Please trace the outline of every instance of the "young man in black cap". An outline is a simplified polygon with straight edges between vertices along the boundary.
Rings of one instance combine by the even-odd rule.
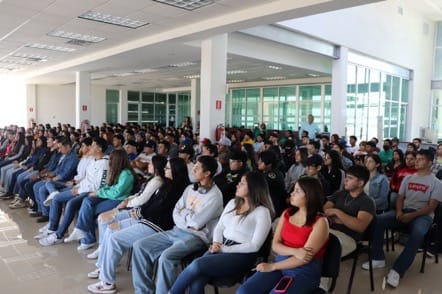
[[[130,140],[126,143],[125,148],[128,155],[129,160],[133,161],[138,156],[137,149],[138,145],[134,140]]]
[[[320,172],[322,168],[323,162],[323,160],[321,156],[317,154],[313,154],[313,155],[307,158],[305,162],[306,169],[305,170],[305,175],[317,178],[320,182],[322,186],[323,193],[322,198],[323,196],[323,201],[325,202],[326,197],[330,195],[332,190],[331,185]]]
[[[184,145],[178,151],[178,157],[184,160],[186,163],[188,171],[189,179],[191,183],[195,183],[196,181],[192,171],[194,167],[194,164],[192,160],[194,154],[194,150],[192,146]]]
[[[137,170],[143,173],[143,174],[147,174],[148,172],[148,166],[151,162],[152,161],[152,157],[156,155],[155,151],[154,150],[155,144],[153,141],[149,141],[143,145],[143,152],[140,153],[132,162],[132,167]],[[139,145],[142,143],[138,143]]]
[[[223,202],[224,206],[232,199],[235,197],[236,187],[240,181],[242,176],[248,171],[247,164],[247,156],[245,152],[241,151],[237,151],[232,153],[231,154],[229,160],[229,169],[227,173],[223,173],[215,177],[214,180],[216,184],[220,189],[223,195]]]

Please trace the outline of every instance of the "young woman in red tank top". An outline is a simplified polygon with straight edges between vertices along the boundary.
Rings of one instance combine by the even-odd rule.
[[[303,177],[298,180],[290,197],[291,208],[286,209],[281,216],[276,228],[272,244],[272,248],[276,257],[274,263],[261,263],[256,267],[257,273],[250,278],[237,290],[236,294],[257,293],[275,293],[275,287],[282,277],[288,276],[293,279],[284,293],[310,293],[319,286],[322,266],[322,259],[328,239],[329,232],[327,219],[321,214],[322,208],[322,190],[320,182],[316,179],[311,177]]]

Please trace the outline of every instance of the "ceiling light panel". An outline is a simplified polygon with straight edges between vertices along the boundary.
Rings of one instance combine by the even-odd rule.
[[[244,80],[240,80],[236,79],[238,80],[228,80],[227,83],[239,83],[244,82]]]
[[[89,11],[79,16],[79,18],[105,23],[120,26],[135,29],[144,26],[148,24],[147,22],[137,20],[133,20],[128,18],[117,16],[115,16],[108,14],[93,11]]]
[[[273,77],[263,77],[264,80],[282,80],[287,78],[283,76],[275,76]]]
[[[49,45],[41,43],[31,43],[24,46],[26,47],[39,49],[48,50],[60,52],[72,52],[77,50],[73,48],[71,48],[53,45]]]
[[[271,69],[278,70],[282,69],[282,67],[273,65],[269,65],[268,68]]]
[[[48,33],[47,34],[48,36],[64,38],[68,39],[81,41],[93,43],[97,43],[102,41],[106,39],[107,38],[89,35],[85,35],[78,33],[68,32],[61,30],[55,30]]]
[[[184,67],[189,66],[197,64],[193,62],[181,62],[183,63],[171,64],[170,63],[169,67]]]
[[[243,70],[228,70],[227,73],[227,75],[242,74],[247,73],[247,71]]]
[[[184,76],[184,78],[191,79],[201,78],[200,77],[200,75],[198,74],[194,74],[196,75],[188,75]]]
[[[213,4],[216,1],[212,0],[153,0],[153,1],[161,3],[166,4],[179,8],[187,10],[193,10],[206,6]]]

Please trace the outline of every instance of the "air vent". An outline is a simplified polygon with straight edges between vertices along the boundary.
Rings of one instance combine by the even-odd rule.
[[[68,44],[75,45],[79,46],[86,47],[94,43],[92,42],[80,40],[72,39],[66,42]]]

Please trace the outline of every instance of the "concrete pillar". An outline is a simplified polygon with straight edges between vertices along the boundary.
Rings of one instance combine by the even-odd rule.
[[[192,79],[191,82],[191,119],[193,124],[193,128],[195,132],[200,126],[200,79]]]
[[[89,72],[76,72],[76,92],[75,96],[76,100],[75,103],[76,107],[75,111],[76,123],[76,128],[80,128],[82,120],[87,120],[91,121],[91,87],[90,83],[91,77]]]
[[[201,91],[200,114],[200,138],[208,137],[213,141],[215,138],[215,131],[217,124],[225,124],[225,106],[226,84],[227,58],[227,34],[221,34],[202,41],[201,52]]]
[[[26,118],[29,127],[31,126],[32,122],[36,122],[37,124],[37,110],[36,112],[37,106],[37,94],[36,87],[38,87],[34,84],[27,84],[26,87],[26,110],[27,108],[26,114]]]
[[[127,96],[128,90],[125,88],[123,88],[119,90],[119,95],[120,99],[119,102],[118,117],[118,121],[120,124],[124,124],[127,122],[128,118],[128,109]]]
[[[347,89],[347,77],[348,55],[348,48],[344,47],[340,47],[339,51],[340,51],[339,59],[333,61],[332,70],[332,86],[331,119],[331,126],[330,133],[336,133],[340,135],[354,135],[352,134],[346,134],[346,124],[347,118],[346,111]]]

